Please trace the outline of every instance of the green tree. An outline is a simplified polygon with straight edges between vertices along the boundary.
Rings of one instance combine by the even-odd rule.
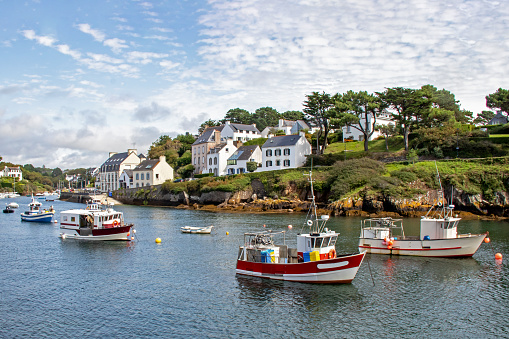
[[[488,124],[491,119],[495,116],[495,113],[494,112],[485,110],[478,114],[477,115],[473,122],[475,123],[473,124],[484,126]]]
[[[61,169],[57,167],[57,168],[54,169],[51,174],[52,177],[58,177],[62,175],[63,173]]]
[[[200,134],[208,127],[212,127],[219,126],[221,123],[218,121],[214,121],[216,120],[209,119],[201,124],[198,130],[199,135]]]
[[[488,108],[495,109],[499,109],[500,111],[505,112],[508,116],[509,118],[509,91],[505,89],[499,88],[495,93],[489,94],[486,98],[486,105]]]
[[[287,111],[281,114],[281,115],[283,119],[295,121],[304,119],[304,113],[300,111]]]
[[[257,169],[258,165],[258,163],[254,161],[251,161],[246,163],[246,167],[248,172],[253,172]]]
[[[262,131],[265,127],[270,126],[276,126],[279,122],[280,114],[274,109],[270,107],[264,107],[257,109],[253,115],[253,123],[255,123],[259,131]]]
[[[398,126],[403,131],[405,151],[408,151],[409,147],[409,143],[408,136],[412,129],[416,126],[421,116],[431,108],[431,102],[424,92],[423,90],[418,90],[400,87],[396,87],[392,88],[387,88],[383,93],[377,93],[380,98],[390,107],[394,110],[392,113],[392,118],[397,122]]]
[[[238,108],[234,108],[236,109],[231,109],[226,113],[225,117],[221,121],[222,125],[226,123],[226,121],[230,121],[232,123],[247,124],[251,124],[253,123],[253,119],[252,114],[248,111],[244,109]]]
[[[386,151],[389,151],[388,142],[388,138],[397,134],[398,132],[395,126],[396,125],[389,124],[387,125],[377,125],[375,126],[375,130],[379,131],[384,137],[385,141]]]
[[[187,134],[182,134],[177,136],[175,139],[179,141],[181,144],[181,146],[178,151],[180,157],[182,157],[184,153],[191,150],[191,146],[195,141],[196,139],[189,133],[185,133]]]
[[[319,129],[317,132],[317,147],[316,154],[323,154],[327,145],[327,137],[330,130],[329,119],[334,115],[334,100],[330,94],[316,92],[312,92],[312,94],[306,95],[307,99],[303,104],[304,108],[303,110],[308,121],[314,122]],[[319,142],[323,135],[323,142],[321,151],[320,152]]]
[[[364,151],[368,151],[369,145],[368,143],[370,138],[374,132],[374,127],[376,124],[376,119],[386,107],[386,103],[382,101],[379,97],[372,94],[369,94],[365,91],[356,92],[352,91],[348,91],[347,93],[335,95],[335,105],[337,113],[334,119],[331,120],[334,126],[350,126],[356,129],[362,133],[364,137]]]

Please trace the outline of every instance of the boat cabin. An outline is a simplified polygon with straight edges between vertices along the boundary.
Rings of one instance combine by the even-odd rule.
[[[444,218],[421,218],[420,236],[420,240],[443,239],[457,238],[457,227],[459,222],[461,218],[448,217]]]
[[[361,233],[360,238],[369,239],[384,239],[393,237],[397,236],[399,238],[405,238],[404,232],[403,228],[402,219],[394,219],[390,217],[385,217],[381,218],[371,218],[361,221]]]
[[[319,233],[301,234],[297,236],[297,248],[298,256],[302,258],[303,261],[314,261],[328,259],[336,257],[335,249],[335,245],[339,234],[326,228],[324,233]]]

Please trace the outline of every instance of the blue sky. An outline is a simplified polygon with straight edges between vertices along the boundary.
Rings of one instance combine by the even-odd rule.
[[[415,88],[428,84],[454,92],[462,108],[478,113],[485,109],[485,96],[509,85],[509,9],[502,1],[366,0],[307,0],[295,1],[251,0],[130,1],[0,0],[0,49],[2,64],[0,83],[0,155],[8,162],[38,166],[69,168],[100,166],[110,151],[122,152],[134,146],[145,154],[150,144],[164,133],[174,137],[187,131],[195,133],[201,123],[209,119],[221,119],[229,109],[239,107],[254,112],[257,108],[269,106],[279,111],[301,110],[305,95],[317,90],[333,94],[351,90],[382,91],[386,87],[401,86]]]

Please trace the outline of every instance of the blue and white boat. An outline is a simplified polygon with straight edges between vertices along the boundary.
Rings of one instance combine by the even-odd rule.
[[[34,199],[32,195],[32,202],[28,205],[30,210],[21,213],[21,221],[40,222],[52,222],[54,217],[55,212],[52,206],[49,210],[41,210],[42,204]]]

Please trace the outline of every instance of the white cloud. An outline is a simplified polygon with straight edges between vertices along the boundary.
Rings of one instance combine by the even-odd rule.
[[[101,42],[105,40],[106,35],[102,32],[101,31],[96,29],[92,29],[90,25],[88,24],[78,24],[78,29],[84,33],[89,34],[97,41]]]
[[[127,42],[126,41],[121,39],[115,38],[111,39],[108,39],[104,41],[104,45],[110,47],[114,53],[120,53],[122,49],[129,47],[129,46],[125,44]]]
[[[51,47],[52,47],[55,42],[57,42],[57,40],[52,37],[48,36],[39,36],[35,34],[35,31],[31,30],[25,30],[21,32],[24,36],[24,37],[30,40],[34,40],[38,43],[44,46]]]

